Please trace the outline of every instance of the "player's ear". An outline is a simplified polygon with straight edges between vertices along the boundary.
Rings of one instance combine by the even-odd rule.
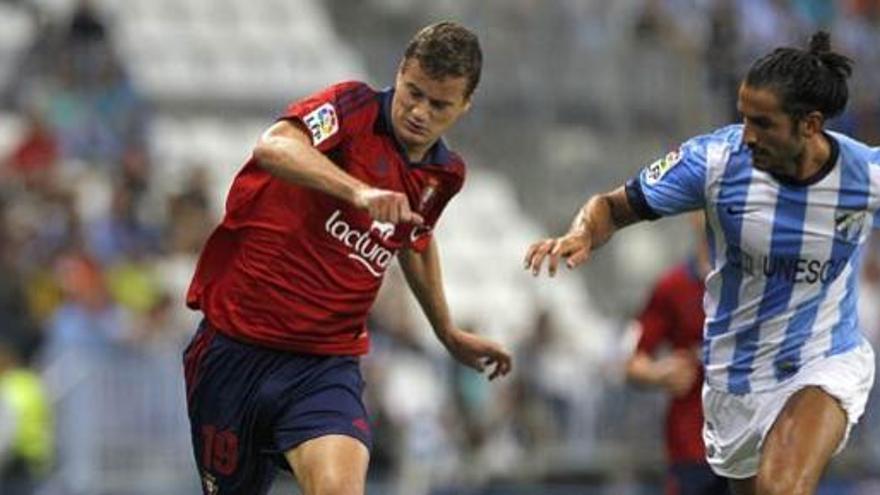
[[[822,132],[824,122],[824,118],[821,112],[815,110],[808,113],[802,120],[803,130],[807,137],[813,136]]]

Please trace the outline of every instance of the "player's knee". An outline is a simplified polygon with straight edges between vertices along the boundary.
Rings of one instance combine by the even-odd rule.
[[[309,481],[308,486],[305,491],[305,495],[364,495],[364,481],[357,476],[334,469],[328,469],[316,474]]]

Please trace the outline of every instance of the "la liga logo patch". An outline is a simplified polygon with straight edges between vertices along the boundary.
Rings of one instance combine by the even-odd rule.
[[[656,161],[648,166],[645,171],[645,181],[648,185],[652,185],[656,183],[671,169],[681,161],[681,154],[679,150],[676,150],[669,153],[664,157]]]
[[[331,103],[325,103],[306,115],[302,120],[311,134],[314,146],[318,145],[338,132],[339,128],[339,122],[336,110]]]

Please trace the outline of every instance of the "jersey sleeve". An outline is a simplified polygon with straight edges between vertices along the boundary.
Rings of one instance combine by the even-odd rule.
[[[280,116],[278,120],[287,119],[300,123],[310,136],[315,147],[322,152],[330,151],[342,142],[349,135],[353,134],[357,129],[355,114],[375,97],[375,92],[366,84],[358,82],[346,82],[334,85],[290,104]]]
[[[629,202],[638,215],[645,219],[654,219],[702,208],[705,202],[706,164],[706,144],[704,139],[694,138],[681,145],[678,150],[673,151],[643,168],[639,174],[629,180],[626,185],[626,191]]]
[[[433,237],[433,231],[446,207],[452,199],[462,188],[465,175],[463,164],[455,164],[453,170],[443,174],[440,180],[433,177],[428,177],[426,185],[422,188],[421,195],[415,210],[423,216],[424,222],[423,226],[414,227],[412,231],[409,246],[417,252],[423,252],[429,245]]]
[[[667,339],[673,324],[671,312],[669,310],[669,304],[667,300],[666,293],[662,285],[658,285],[653,291],[647,304],[637,319],[641,327],[641,333],[636,347],[637,351],[644,352],[650,355],[654,354],[662,343]]]

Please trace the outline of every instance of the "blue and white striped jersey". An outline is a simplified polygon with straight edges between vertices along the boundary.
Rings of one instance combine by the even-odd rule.
[[[706,282],[703,358],[708,386],[738,394],[770,389],[812,361],[851,350],[862,340],[856,309],[861,252],[873,226],[880,224],[880,148],[872,148],[841,134],[830,132],[833,152],[826,168],[806,183],[788,183],[752,166],[750,149],[742,141],[742,125],[733,125],[685,142],[678,150],[644,168],[626,187],[629,200],[637,211],[655,218],[703,208],[707,214],[707,236],[712,267]]]

